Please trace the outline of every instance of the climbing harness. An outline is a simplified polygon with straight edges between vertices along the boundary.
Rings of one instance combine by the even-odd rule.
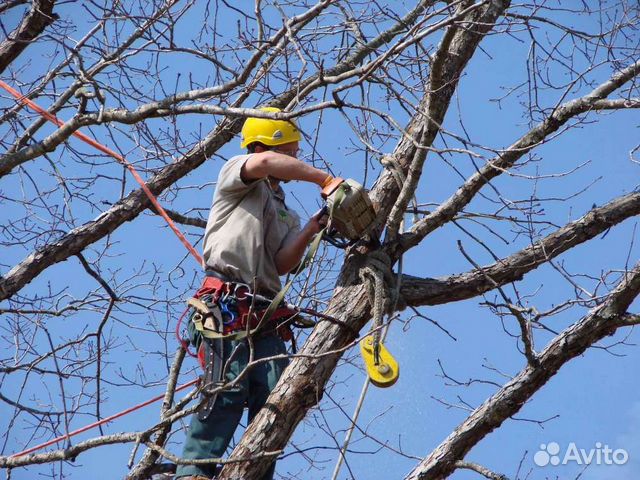
[[[256,334],[270,322],[270,326],[287,342],[291,337],[290,324],[299,313],[283,305],[278,304],[267,321],[263,320],[264,313],[270,305],[270,301],[266,306],[262,300],[255,301],[256,295],[252,294],[248,285],[241,283],[225,281],[215,276],[207,276],[202,286],[195,296],[186,303],[195,310],[191,320],[197,330],[205,339],[240,340],[250,335]]]
[[[299,309],[280,303],[271,313],[268,319],[264,320],[267,311],[272,303],[269,299],[252,293],[250,287],[243,283],[226,281],[209,273],[202,286],[194,296],[186,302],[192,310],[190,322],[195,334],[190,337],[197,351],[198,360],[204,371],[203,380],[206,390],[215,389],[224,384],[224,369],[227,344],[224,340],[241,340],[249,336],[277,334],[285,341],[294,341],[290,325],[309,326],[309,322],[301,319]],[[198,418],[204,422],[211,414],[217,397],[217,392],[209,395],[198,411]]]

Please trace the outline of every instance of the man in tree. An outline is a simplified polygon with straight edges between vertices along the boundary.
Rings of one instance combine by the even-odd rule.
[[[217,285],[224,281],[230,290],[248,285],[261,295],[272,297],[281,289],[279,276],[288,273],[299,263],[308,244],[321,229],[325,220],[321,214],[315,214],[301,230],[298,215],[286,206],[280,181],[298,180],[314,183],[322,188],[334,180],[330,175],[297,159],[299,149],[300,133],[294,122],[261,118],[248,118],[243,126],[241,148],[247,148],[247,154],[235,156],[227,162],[220,172],[204,239],[204,257],[206,264],[207,280]],[[222,457],[242,416],[244,405],[248,405],[249,422],[262,407],[288,362],[285,358],[259,363],[245,375],[235,388],[220,393],[207,407],[206,415],[193,415],[183,454],[185,459],[206,459]],[[226,339],[222,341],[222,365],[231,357],[225,379],[231,382],[245,369],[252,353],[254,360],[286,353],[285,343],[272,323],[252,337],[251,347],[246,339]],[[214,475],[215,464],[201,465],[180,465],[175,478],[208,479]],[[199,345],[201,338],[191,324],[190,331],[194,342]],[[275,467],[275,461],[263,479],[272,479]],[[279,112],[277,108],[262,108],[266,112]]]

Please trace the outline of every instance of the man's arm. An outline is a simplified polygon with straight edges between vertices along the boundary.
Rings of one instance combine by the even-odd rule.
[[[275,256],[275,263],[279,275],[284,275],[294,269],[300,262],[307,246],[315,235],[323,228],[327,220],[327,216],[320,211],[314,215],[299,233],[282,246]]]
[[[252,154],[242,167],[241,174],[242,180],[248,183],[254,180],[270,176],[282,180],[297,180],[310,182],[322,186],[329,176],[327,173],[293,157],[274,151],[266,151]]]

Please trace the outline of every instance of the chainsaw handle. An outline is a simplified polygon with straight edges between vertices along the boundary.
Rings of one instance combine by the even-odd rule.
[[[319,220],[324,216],[328,216],[329,214],[329,208],[327,204],[325,203],[322,208],[313,215],[313,218],[315,218]]]
[[[344,249],[354,244],[356,242],[352,240],[340,240],[335,237],[337,232],[333,231],[326,231],[323,235],[323,239],[332,245],[337,248]]]

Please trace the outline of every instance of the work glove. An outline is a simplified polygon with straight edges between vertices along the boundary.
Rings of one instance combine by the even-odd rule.
[[[331,195],[344,181],[344,179],[340,177],[336,177],[328,176],[325,180],[321,186],[321,196],[324,200]]]

